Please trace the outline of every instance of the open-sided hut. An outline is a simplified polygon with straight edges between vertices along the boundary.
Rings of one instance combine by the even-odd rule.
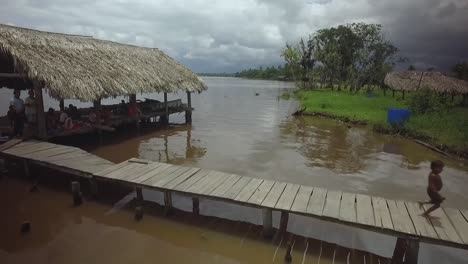
[[[392,88],[391,89],[399,91],[415,91],[422,88],[431,90],[435,92],[456,95],[463,95],[468,94],[468,82],[445,75],[439,72],[428,72],[406,71],[400,72],[392,72],[388,73],[385,79],[385,84]]]
[[[45,120],[42,99],[43,87],[50,96],[58,100],[69,99],[78,99],[82,101],[98,101],[103,98],[127,95],[134,95],[138,93],[164,93],[187,92],[188,98],[192,92],[202,92],[208,88],[197,75],[156,48],[147,48],[117,43],[84,36],[79,36],[39,31],[0,24],[0,87],[6,87],[16,89],[35,89],[37,98],[40,102],[38,121],[39,137],[46,137]]]

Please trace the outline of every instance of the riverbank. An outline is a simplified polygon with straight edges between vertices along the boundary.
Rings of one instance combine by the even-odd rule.
[[[385,96],[381,93],[373,93],[371,97],[364,93],[352,94],[348,92],[341,92],[325,90],[319,90],[317,91],[300,91],[295,94],[300,101],[303,110],[300,114],[309,115],[317,115],[329,118],[338,119],[345,122],[370,125],[375,131],[388,134],[395,134],[423,141],[437,148],[461,157],[468,157],[468,108],[464,107],[455,107],[443,113],[431,113],[423,115],[412,115],[410,119],[403,127],[396,129],[387,124],[387,110],[390,108],[408,108],[406,101],[399,96],[393,98],[390,93]]]

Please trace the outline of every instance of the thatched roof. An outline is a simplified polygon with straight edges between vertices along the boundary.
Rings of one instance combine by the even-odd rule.
[[[385,84],[389,86],[394,90],[409,91],[413,91],[418,89],[418,87],[422,89],[423,88],[429,89],[438,92],[444,92],[458,94],[468,94],[468,82],[445,75],[439,72],[427,72],[407,71],[402,72],[392,72],[388,73],[385,79]],[[420,80],[421,84],[419,85]]]
[[[15,27],[0,24],[0,73],[19,73],[25,78],[0,78],[0,87],[5,86],[12,88],[27,88],[34,83],[47,87],[48,94],[57,99],[79,99],[85,101],[91,101],[101,98],[131,94],[157,92],[173,92],[182,91],[199,92],[206,90],[206,86],[197,75],[156,48],[145,48],[96,39],[89,37],[77,36],[46,32]]]

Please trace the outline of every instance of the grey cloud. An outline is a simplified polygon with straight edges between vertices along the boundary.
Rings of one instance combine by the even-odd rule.
[[[400,48],[402,54],[418,65],[433,65],[440,68],[446,68],[459,60],[468,59],[468,36],[466,26],[468,22],[468,4],[466,0],[321,0],[250,0],[228,1],[183,0],[165,1],[139,0],[86,0],[82,1],[46,0],[0,0],[0,23],[12,23],[16,25],[44,30],[86,35],[126,43],[159,48],[196,71],[235,71],[252,66],[281,64],[282,60],[279,55],[286,42],[292,42],[321,28],[352,22],[362,22],[380,23],[384,25],[386,35]]]

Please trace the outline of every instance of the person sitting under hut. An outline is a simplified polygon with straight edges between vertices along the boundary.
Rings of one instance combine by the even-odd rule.
[[[78,109],[77,107],[72,104],[69,104],[69,108],[68,113],[71,118],[75,120],[79,120],[81,118],[81,114]]]
[[[121,100],[121,102],[119,108],[120,108],[119,110],[119,114],[126,115],[128,112],[128,107],[125,101],[126,100]]]
[[[56,129],[57,127],[57,122],[54,109],[53,108],[49,108],[46,114],[46,126],[48,131],[52,131]]]
[[[30,95],[26,98],[25,103],[25,113],[27,122],[29,125],[33,125],[36,124],[37,110],[37,106],[35,96],[35,94],[33,90],[29,90],[28,95]]]
[[[59,121],[62,126],[65,130],[69,130],[73,129],[74,126],[72,118],[68,116],[68,115],[63,109],[60,114]]]
[[[14,136],[20,137],[23,135],[24,121],[25,117],[24,110],[25,106],[24,105],[24,101],[20,98],[20,94],[21,94],[20,90],[15,90],[14,92],[14,96],[10,101],[10,106],[12,106],[15,111],[14,128],[14,133],[13,131]]]

